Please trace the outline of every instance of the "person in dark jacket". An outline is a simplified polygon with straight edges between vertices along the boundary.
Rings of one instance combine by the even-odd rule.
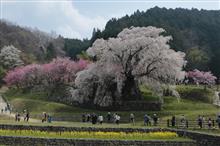
[[[82,117],[82,121],[83,123],[86,122],[86,116],[83,112]]]
[[[175,127],[176,125],[176,117],[174,116],[172,116],[171,123],[172,127]]]
[[[216,121],[218,125],[219,130],[220,128],[220,116],[219,114],[216,120]]]
[[[154,127],[155,126],[157,126],[158,122],[158,117],[155,113],[153,116]]]
[[[92,117],[92,124],[96,124],[97,122],[97,118],[98,118],[96,114],[94,113],[93,112],[91,119]]]
[[[199,115],[197,120],[198,124],[198,125],[200,128],[200,130],[203,126],[202,122],[203,124],[202,116]]]
[[[110,123],[111,121],[111,117],[112,119],[111,115],[110,111],[109,113],[108,111],[107,118],[107,122]]]

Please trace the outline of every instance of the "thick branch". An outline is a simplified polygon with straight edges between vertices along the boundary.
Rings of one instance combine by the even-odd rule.
[[[126,74],[125,68],[123,63],[124,53],[126,51],[122,51],[122,55],[117,54],[114,50],[110,49],[111,50],[108,50],[113,52],[113,56],[114,54],[119,60],[122,67],[124,71],[124,72],[121,73]]]
[[[148,75],[157,68],[155,67],[151,68],[151,67],[154,63],[162,61],[160,59],[156,59],[154,60],[150,63],[147,65],[146,70],[146,71],[139,74],[134,75],[140,77]]]
[[[135,76],[140,77],[148,75],[157,68],[155,67],[151,68],[153,69],[148,70],[145,72],[135,75]]]
[[[130,74],[132,71],[131,70],[133,69],[129,68],[129,64],[131,67],[131,61],[135,55],[136,55],[145,48],[141,47],[140,48],[133,53],[132,55],[131,50],[130,48],[130,52],[128,58],[128,60],[127,58],[125,65],[126,63],[125,68],[125,70],[126,74]]]

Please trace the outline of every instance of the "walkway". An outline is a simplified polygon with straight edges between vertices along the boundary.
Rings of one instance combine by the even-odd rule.
[[[5,111],[5,107],[7,107],[7,103],[6,102],[2,96],[2,95],[6,90],[7,92],[7,88],[4,88],[4,87],[0,89],[0,114],[6,116],[10,117],[15,118],[15,113],[11,112],[11,114],[9,110]],[[41,122],[41,121],[36,119],[30,118],[29,121],[32,122]],[[3,108],[3,113],[2,111]]]

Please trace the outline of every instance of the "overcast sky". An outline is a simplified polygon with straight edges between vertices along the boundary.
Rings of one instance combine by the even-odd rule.
[[[141,11],[145,11],[148,9],[156,6],[170,8],[176,8],[178,7],[191,9],[192,8],[204,9],[213,10],[220,10],[220,0],[0,0],[1,5],[0,10],[0,17],[16,23],[16,24],[35,28],[36,27],[39,29],[47,32],[56,31],[57,34],[60,34],[65,37],[82,39],[83,38],[90,38],[94,27],[97,28],[103,29],[107,21],[113,17],[118,18],[127,14],[131,14],[138,9]]]

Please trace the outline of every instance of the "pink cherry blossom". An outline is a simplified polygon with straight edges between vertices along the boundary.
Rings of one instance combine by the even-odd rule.
[[[187,77],[193,79],[193,80],[195,83],[204,84],[210,85],[215,84],[216,79],[217,79],[210,71],[206,72],[200,71],[196,69],[192,71],[190,71],[187,73]]]
[[[76,75],[76,73],[86,68],[89,63],[88,61],[84,60],[80,60],[76,62],[71,60],[67,58],[57,58],[52,61],[52,62],[45,64],[39,65],[41,64],[33,64],[17,68],[8,72],[5,77],[4,80],[7,84],[7,85],[11,86],[14,85],[21,88],[32,87],[35,85],[40,85],[44,84],[48,86],[52,86],[58,84],[67,84],[75,81]]]

